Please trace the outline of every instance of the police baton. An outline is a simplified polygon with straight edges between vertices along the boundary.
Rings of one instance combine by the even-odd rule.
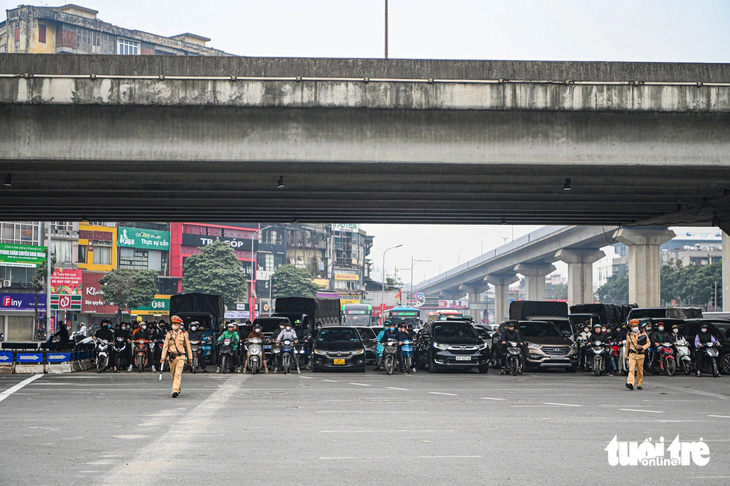
[[[161,382],[163,373],[164,367],[164,360],[163,360],[160,367],[160,372],[159,379]]]

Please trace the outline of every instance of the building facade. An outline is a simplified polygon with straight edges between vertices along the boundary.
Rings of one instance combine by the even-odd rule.
[[[192,55],[215,56],[229,55],[225,52],[205,46],[210,39],[196,34],[186,33],[168,37],[115,26],[97,18],[98,11],[74,4],[68,4],[60,7],[53,7],[21,5],[14,9],[7,10],[7,19],[0,24],[0,53],[48,53],[144,55]]]

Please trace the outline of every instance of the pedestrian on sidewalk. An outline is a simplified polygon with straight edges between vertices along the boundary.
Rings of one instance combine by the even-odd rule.
[[[629,360],[629,368],[626,386],[629,390],[633,390],[635,382],[638,390],[643,390],[643,383],[645,351],[651,347],[651,342],[643,327],[640,330],[638,318],[630,320],[630,331],[626,338],[625,353]]]
[[[173,380],[172,387],[172,398],[176,398],[181,392],[181,378],[185,363],[189,360],[192,361],[192,351],[187,331],[181,331],[182,319],[176,315],[171,316],[172,330],[167,332],[162,351],[161,362],[161,367],[164,363],[165,359],[169,357],[170,372]]]

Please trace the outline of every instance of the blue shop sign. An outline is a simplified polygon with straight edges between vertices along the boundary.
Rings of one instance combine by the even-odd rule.
[[[21,293],[0,293],[0,311],[35,311],[35,294]],[[38,311],[45,311],[46,303],[46,294],[38,294]]]

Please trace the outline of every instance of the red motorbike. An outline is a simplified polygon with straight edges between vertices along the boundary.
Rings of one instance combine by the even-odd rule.
[[[657,371],[658,373],[663,372],[669,376],[673,376],[677,369],[676,357],[675,355],[674,346],[670,343],[661,343],[656,349],[655,351],[658,355],[657,363],[659,367]]]
[[[134,358],[134,363],[140,373],[149,365],[149,361],[150,341],[145,339],[138,339],[134,341],[134,346],[133,350]]]

